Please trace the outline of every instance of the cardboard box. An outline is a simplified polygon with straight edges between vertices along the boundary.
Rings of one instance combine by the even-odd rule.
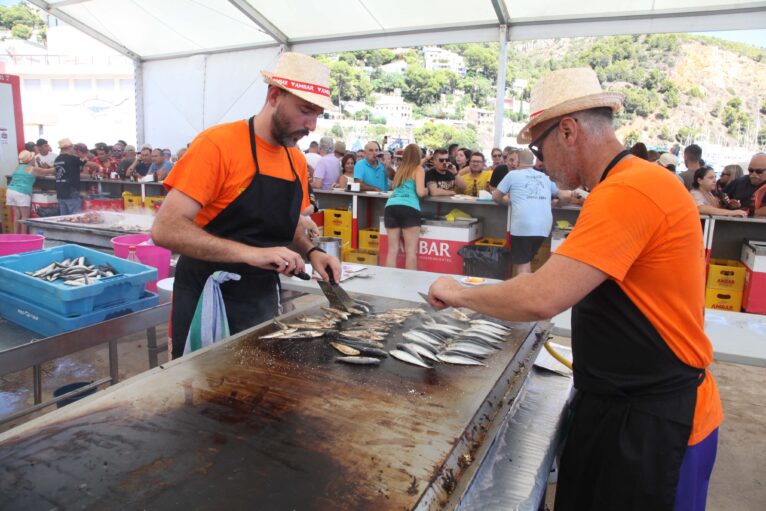
[[[343,248],[344,247],[350,247],[352,238],[351,235],[351,229],[341,229],[325,225],[323,228],[323,235],[329,237],[336,237],[341,238]]]
[[[332,209],[326,209],[324,212],[324,227],[332,229],[346,229],[351,231],[352,225],[352,213],[346,210]]]
[[[734,260],[718,259],[711,259],[709,266],[707,280],[707,288],[724,290],[739,291],[743,291],[746,269],[742,263]]]
[[[156,212],[164,199],[165,199],[165,196],[146,196],[144,200],[144,207],[149,210]]]
[[[741,310],[743,294],[743,291],[733,291],[729,289],[723,290],[722,289],[708,288],[705,294],[705,308],[709,308],[714,309],[738,312]]]
[[[766,242],[762,241],[745,240],[742,247],[741,258],[746,268],[745,283],[743,290],[743,308],[747,313],[766,314]]]
[[[378,265],[378,252],[373,250],[355,249],[345,250],[342,258],[344,262],[348,262],[361,264]]]
[[[83,199],[83,211],[123,211],[124,209],[123,199]]]
[[[129,192],[123,192],[122,196],[123,200],[124,210],[128,210],[131,208],[144,208],[144,203],[140,195],[135,195]]]
[[[488,246],[503,247],[506,245],[506,240],[498,238],[485,237],[480,239],[475,242],[476,245],[484,246]]]
[[[378,251],[380,247],[380,228],[367,228],[359,230],[359,248],[362,249]]]
[[[457,275],[463,275],[463,258],[458,254],[458,250],[465,245],[473,244],[476,240],[482,237],[482,225],[480,221],[474,220],[470,222],[458,222],[428,221],[422,226],[418,246],[417,264],[418,270]],[[381,259],[385,260],[388,244],[388,239],[382,217],[380,223],[380,249]],[[397,260],[397,266],[404,268],[404,253],[401,240]]]
[[[744,240],[741,252],[741,261],[747,268],[753,272],[766,273],[766,241],[748,240]]]

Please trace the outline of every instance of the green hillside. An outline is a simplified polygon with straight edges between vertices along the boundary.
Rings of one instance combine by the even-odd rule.
[[[658,145],[700,139],[732,145],[766,144],[766,50],[710,37],[675,34],[659,34],[515,42],[509,45],[506,96],[525,101],[536,80],[551,70],[575,66],[590,66],[595,70],[605,88],[625,94],[624,108],[616,119],[622,136],[628,142],[639,140]],[[422,48],[410,48],[405,51],[373,50],[318,56],[331,66],[333,98],[337,102],[338,82],[342,85],[341,93],[343,101],[363,101],[371,104],[372,93],[390,93],[399,88],[404,100],[412,104],[415,118],[463,119],[465,107],[494,108],[495,82],[497,74],[499,44],[451,44],[442,47],[464,57],[465,77],[448,70],[429,71],[425,69]],[[384,72],[381,66],[403,59],[409,65],[404,73]],[[522,122],[528,114],[521,106],[517,111],[506,111],[506,117]],[[528,81],[525,88],[513,87],[514,81]]]

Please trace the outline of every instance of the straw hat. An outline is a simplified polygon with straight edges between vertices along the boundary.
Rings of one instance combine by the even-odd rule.
[[[334,152],[340,154],[345,154],[346,150],[346,144],[342,141],[336,141],[335,144],[334,148]]]
[[[31,162],[34,157],[34,153],[31,153],[33,152],[26,150],[24,150],[19,153],[18,158],[19,162],[25,164]]]
[[[667,152],[662,154],[658,160],[658,163],[662,166],[667,168],[669,164],[670,165],[678,166],[679,162],[678,158],[672,153]]]
[[[591,68],[571,68],[554,71],[545,76],[535,84],[531,94],[530,109],[531,113],[527,124],[522,129],[517,137],[517,142],[526,144],[531,143],[531,128],[548,120],[578,111],[601,107],[610,107],[615,113],[621,107],[624,95],[618,93],[604,92],[601,87],[596,74]]]
[[[58,141],[58,145],[60,149],[63,149],[67,147],[71,147],[74,145],[73,144],[69,138],[64,138]]]
[[[330,69],[313,58],[299,53],[286,52],[281,54],[274,72],[261,70],[265,83],[278,87],[307,101],[328,110],[335,110],[330,98]]]

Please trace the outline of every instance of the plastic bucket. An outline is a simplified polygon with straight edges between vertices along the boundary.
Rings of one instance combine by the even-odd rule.
[[[77,382],[60,387],[53,392],[53,397],[58,397],[90,384],[93,382]],[[74,396],[63,400],[56,403],[57,408],[61,408],[87,396],[94,394],[98,390],[94,388],[74,395]]]
[[[157,286],[160,303],[166,303],[171,301],[174,282],[174,278],[172,277],[170,278],[162,279],[157,282]]]
[[[2,256],[43,249],[45,237],[37,234],[0,234],[0,256]]]
[[[158,272],[158,279],[155,281],[151,281],[146,284],[146,290],[157,293],[157,281],[169,277],[170,264],[172,252],[165,248],[152,245],[142,245],[140,244],[151,239],[150,235],[146,234],[129,234],[115,237],[111,239],[115,256],[126,259],[129,253],[129,248],[132,244],[136,246],[136,255],[141,263],[156,268]]]

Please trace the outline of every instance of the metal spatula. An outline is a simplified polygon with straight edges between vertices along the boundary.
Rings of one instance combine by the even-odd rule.
[[[334,283],[334,278],[333,273],[329,266],[325,269],[330,279],[329,282],[321,280],[318,281],[320,288],[332,307],[342,310],[347,312],[356,305],[354,301],[339,285]]]

